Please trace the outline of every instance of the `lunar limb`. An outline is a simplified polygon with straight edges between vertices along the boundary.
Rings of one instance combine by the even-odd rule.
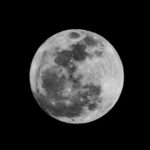
[[[43,62],[42,57],[42,56],[45,51],[49,52],[49,57],[45,61],[44,63],[49,64],[53,64],[54,57],[53,52],[54,54],[56,49],[61,51],[62,49],[67,47],[71,43],[75,43],[79,41],[88,35],[89,35],[99,42],[96,46],[95,46],[87,48],[87,51],[92,54],[98,51],[100,56],[96,55],[91,60],[87,59],[84,63],[80,64],[78,64],[78,70],[84,77],[83,81],[82,79],[83,84],[85,83],[92,82],[96,84],[100,84],[103,88],[103,92],[101,96],[103,100],[99,105],[99,107],[94,111],[85,111],[85,112],[82,116],[75,118],[71,118],[73,119],[62,117],[59,118],[53,117],[64,122],[73,123],[84,123],[92,121],[102,117],[103,116],[111,109],[112,109],[115,104],[119,98],[120,95],[123,87],[124,77],[123,66],[120,58],[114,47],[104,38],[101,36],[95,33],[89,31],[83,30],[79,30],[75,29],[73,30],[69,30],[58,33],[46,40],[38,50],[34,57],[31,65],[30,74],[30,79],[31,87],[34,93],[38,92],[37,91],[37,82],[38,78],[36,78],[38,70],[40,66]],[[78,38],[72,39],[67,35],[73,31],[78,32],[80,36]],[[103,52],[101,56],[100,52]]]

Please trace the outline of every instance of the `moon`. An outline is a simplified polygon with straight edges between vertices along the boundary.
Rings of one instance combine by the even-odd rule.
[[[122,62],[117,52],[110,42],[100,35],[91,31],[80,29],[71,29],[62,31],[53,35],[44,42],[35,53],[32,60],[29,74],[30,80],[31,89],[33,94],[37,96],[37,89],[40,89],[42,94],[44,92],[40,85],[40,80],[39,69],[42,65],[46,67],[47,66],[54,66],[54,55],[56,52],[68,47],[70,44],[79,42],[83,39],[88,35],[97,41],[96,45],[88,46],[86,50],[91,55],[95,54],[92,59],[88,59],[83,62],[78,64],[78,73],[82,74],[83,78],[82,82],[87,83],[91,82],[102,87],[102,92],[100,96],[102,98],[102,102],[97,105],[99,105],[96,110],[92,111],[85,110],[83,115],[74,118],[58,117],[53,116],[49,113],[48,109],[42,109],[52,117],[56,119],[65,123],[79,124],[84,123],[89,123],[95,120],[99,119],[109,112],[115,105],[119,98],[123,88],[124,78],[124,74]],[[48,51],[49,56],[44,60],[42,58],[45,53],[46,56]],[[68,92],[70,91],[70,87],[67,88]],[[75,33],[72,36],[71,33]],[[66,84],[69,85],[71,84]]]

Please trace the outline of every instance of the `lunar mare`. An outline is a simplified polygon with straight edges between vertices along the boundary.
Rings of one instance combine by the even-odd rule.
[[[73,29],[75,30],[69,30],[58,33],[51,37],[43,43],[36,53],[34,57],[31,65],[30,74],[30,82],[32,90],[35,94],[37,91],[37,78],[36,80],[37,71],[40,66],[42,60],[42,56],[43,52],[48,51],[51,53],[51,57],[48,58],[50,59],[45,61],[50,65],[53,61],[52,53],[53,54],[56,47],[58,47],[60,50],[66,47],[71,43],[79,41],[85,37],[87,35],[94,37],[97,41],[101,41],[100,42],[96,47],[90,47],[86,50],[90,53],[92,53],[96,50],[102,51],[103,52],[103,56],[98,58],[93,59],[92,61],[87,59],[83,64],[78,64],[78,71],[84,76],[83,83],[91,82],[91,81],[95,83],[96,84],[100,84],[103,88],[103,92],[101,96],[103,97],[103,101],[99,106],[96,111],[92,112],[85,112],[82,117],[71,119],[65,118],[55,118],[64,122],[75,123],[84,123],[92,121],[102,117],[103,116],[113,107],[119,98],[120,95],[123,87],[124,77],[123,66],[120,58],[116,50],[115,49],[106,39],[99,35],[95,33],[89,31],[83,30],[79,30]],[[73,31],[77,31],[76,32],[80,33],[80,37],[77,39],[73,39],[73,40],[68,37],[68,34]]]

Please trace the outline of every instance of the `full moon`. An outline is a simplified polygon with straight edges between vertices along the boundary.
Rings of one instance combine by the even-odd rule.
[[[33,57],[31,64],[30,71],[29,75],[30,79],[31,90],[34,96],[36,101],[42,110],[46,112],[50,117],[54,118],[59,121],[66,123],[76,124],[89,123],[98,119],[105,116],[114,107],[119,98],[122,91],[124,81],[124,77],[123,66],[119,55],[116,50],[109,41],[102,36],[94,32],[80,29],[71,29],[63,31],[51,36],[41,44]]]

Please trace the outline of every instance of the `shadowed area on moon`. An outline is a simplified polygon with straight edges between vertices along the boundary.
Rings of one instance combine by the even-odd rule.
[[[80,74],[76,77],[74,77],[74,73],[77,71],[77,67],[75,63],[73,62],[84,62],[87,57],[89,57],[89,54],[84,50],[89,46],[94,46],[98,43],[95,40],[90,37],[86,36],[83,40],[75,44],[70,45],[70,50],[65,49],[62,51],[58,52],[54,61],[57,64],[56,69],[47,68],[43,74],[42,77],[42,87],[46,92],[46,96],[42,95],[37,89],[36,97],[43,108],[46,108],[50,113],[52,115],[55,117],[61,117],[72,118],[79,117],[82,115],[83,111],[83,107],[87,106],[87,108],[91,111],[92,111],[96,110],[98,106],[96,102],[101,100],[97,97],[101,94],[101,87],[97,85],[96,87],[93,83],[89,83],[85,85],[81,85],[81,79],[84,77]],[[72,91],[76,91],[76,94],[63,95],[64,90],[67,82],[71,83],[72,89]],[[61,68],[65,69],[66,73],[67,71],[67,77],[64,73],[60,76],[58,72],[61,72]],[[43,55],[42,60],[43,58],[42,64],[40,67],[45,63],[44,61],[48,54],[45,52]],[[67,100],[72,103],[68,105],[67,105],[63,102]],[[52,104],[51,101],[53,99],[55,103],[55,105]],[[75,34],[73,35],[77,37]]]
[[[76,32],[71,32],[69,35],[70,38],[72,39],[76,39],[80,37],[80,34]]]

